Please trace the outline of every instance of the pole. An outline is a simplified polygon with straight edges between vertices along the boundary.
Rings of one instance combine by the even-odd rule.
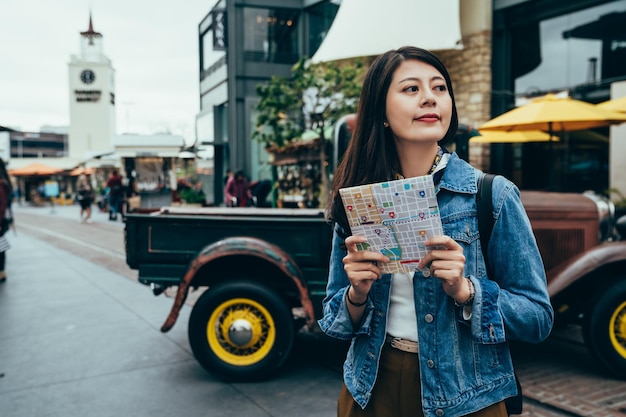
[[[555,164],[554,155],[554,145],[552,135],[553,137],[553,123],[551,120],[548,124],[549,130],[548,128],[549,134],[549,156],[550,162],[549,160],[550,165],[549,184],[549,191],[555,191],[555,183],[554,185],[555,177],[555,169],[554,162]]]

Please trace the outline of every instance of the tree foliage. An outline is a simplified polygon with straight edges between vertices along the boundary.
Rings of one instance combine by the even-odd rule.
[[[252,137],[269,147],[280,148],[300,139],[305,131],[314,130],[324,140],[324,127],[331,126],[341,117],[356,110],[361,89],[363,66],[360,60],[340,65],[333,62],[325,63],[312,63],[304,58],[292,66],[292,78],[274,77],[266,84],[257,85],[256,91],[261,100],[257,107],[258,114],[256,129]]]

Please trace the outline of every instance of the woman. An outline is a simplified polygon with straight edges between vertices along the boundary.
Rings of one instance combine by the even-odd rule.
[[[5,270],[6,252],[10,247],[9,243],[5,235],[8,230],[8,210],[11,204],[10,197],[12,194],[12,187],[4,161],[0,158],[0,223],[2,223],[2,234],[0,237],[0,283],[5,282],[7,278]]]
[[[117,213],[121,211],[121,206],[123,199],[123,188],[122,178],[119,174],[117,170],[113,170],[110,175],[107,181],[106,186],[109,190],[109,220],[117,220]]]
[[[86,175],[85,174],[79,176],[77,183],[78,201],[81,209],[80,214],[81,222],[85,223],[91,223],[91,206],[93,202],[93,189]]]
[[[226,207],[247,207],[249,197],[251,197],[249,188],[249,183],[243,171],[239,170],[232,176],[228,177],[224,191]]]
[[[503,400],[516,394],[517,389],[507,340],[514,339],[538,343],[548,336],[553,322],[553,314],[546,288],[545,273],[535,240],[515,185],[499,175],[493,183],[494,225],[488,249],[490,265],[494,267],[493,280],[488,279],[479,243],[476,204],[477,180],[481,173],[442,146],[455,136],[458,120],[450,77],[444,65],[430,52],[413,46],[387,52],[376,59],[367,73],[362,90],[353,137],[334,178],[328,214],[335,223],[327,295],[323,302],[324,315],[319,323],[323,331],[333,337],[352,341],[344,366],[344,385],[338,403],[338,416],[507,416]],[[408,274],[382,274],[379,266],[390,260],[380,252],[356,249],[366,238],[349,235],[349,227],[338,190],[351,186],[433,174],[444,234],[424,242],[431,252],[421,260],[417,272]]]

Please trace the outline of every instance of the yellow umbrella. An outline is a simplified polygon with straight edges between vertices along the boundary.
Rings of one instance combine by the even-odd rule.
[[[548,95],[534,99],[527,104],[509,111],[485,123],[477,129],[481,131],[492,130],[504,131],[537,130],[547,131],[551,138],[554,132],[575,131],[607,126],[626,122],[626,114],[604,110],[592,104],[569,98],[562,98],[548,93]],[[554,177],[554,172],[550,171],[550,183],[553,187]],[[553,152],[553,141],[549,141],[551,157]]]
[[[614,99],[603,102],[596,105],[596,107],[600,108],[603,110],[613,111],[615,112],[626,113],[626,96]]]
[[[478,130],[482,131],[491,130],[509,131],[526,130],[538,130],[547,131],[551,136],[554,131],[567,131],[588,129],[626,122],[626,115],[602,109],[595,105],[582,101],[569,98],[562,98],[550,94],[534,99],[529,103],[509,111],[481,125]]]
[[[544,132],[538,130],[526,131],[513,131],[509,132],[503,131],[488,131],[479,131],[480,135],[471,137],[469,141],[473,144],[480,143],[516,143],[539,142],[546,142],[550,140],[550,135]],[[559,141],[559,136],[552,136],[552,141]]]

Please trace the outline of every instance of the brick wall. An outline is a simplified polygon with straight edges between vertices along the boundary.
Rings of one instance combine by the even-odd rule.
[[[463,49],[442,51],[437,54],[446,66],[452,79],[459,118],[459,123],[467,124],[474,128],[490,119],[491,83],[491,31],[483,31],[463,37]],[[489,145],[475,144],[470,143],[469,154],[470,163],[480,169],[487,170],[489,165]]]

